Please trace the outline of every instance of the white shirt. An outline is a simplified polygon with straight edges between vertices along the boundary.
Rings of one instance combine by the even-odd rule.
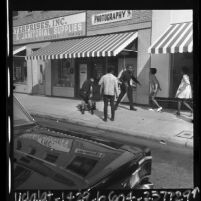
[[[118,83],[117,76],[116,78],[113,74],[109,73],[105,74],[107,75],[102,76],[99,82],[99,85],[102,85],[103,89],[103,94],[105,95],[109,95],[114,96],[116,94],[118,97]]]

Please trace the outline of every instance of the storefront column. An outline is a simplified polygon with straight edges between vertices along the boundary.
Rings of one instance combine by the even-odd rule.
[[[52,71],[51,60],[46,60],[45,63],[45,95],[50,96],[52,95]]]
[[[138,33],[138,46],[137,65],[137,77],[141,84],[141,86],[137,85],[137,92],[136,103],[141,104],[149,104],[149,71],[151,63],[150,62],[150,55],[147,51],[151,43],[150,38],[151,30],[149,29],[145,29],[143,30],[139,30]]]
[[[33,86],[33,73],[32,60],[28,59],[27,62],[27,93],[32,94]],[[32,51],[31,51],[30,47],[29,49],[28,47],[26,51],[27,55],[30,55]]]

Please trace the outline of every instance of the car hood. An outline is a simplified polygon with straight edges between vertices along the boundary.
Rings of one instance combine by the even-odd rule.
[[[115,170],[116,170],[124,164],[139,158],[142,157],[142,150],[136,147],[131,149],[129,146],[120,144],[113,144],[108,145],[109,143],[103,140],[100,143],[100,140],[81,138],[73,135],[69,135],[42,127],[38,127],[34,129],[27,130],[14,138],[14,147],[15,169],[14,173],[15,179],[15,188],[20,189],[83,189],[92,186]]]

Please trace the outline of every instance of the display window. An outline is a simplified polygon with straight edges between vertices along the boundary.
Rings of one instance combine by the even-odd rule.
[[[56,63],[57,72],[56,74],[57,76],[55,80],[55,86],[60,87],[74,87],[74,70],[71,64],[70,60],[62,59],[64,60],[58,60]]]
[[[26,84],[27,80],[27,63],[24,57],[20,57],[16,56],[13,59],[13,82],[16,83],[22,83]]]

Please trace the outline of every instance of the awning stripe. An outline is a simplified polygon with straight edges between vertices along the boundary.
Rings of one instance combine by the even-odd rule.
[[[184,50],[184,48],[187,47],[187,44],[191,44],[190,43],[192,39],[192,33],[189,33],[185,40],[184,41],[179,47],[179,51],[181,54]],[[187,41],[191,40],[190,41],[190,42]],[[187,49],[188,48],[186,48],[186,49]]]
[[[104,51],[110,46],[112,46],[110,45],[116,42],[114,41],[118,42],[116,41],[120,39],[118,38],[122,38],[122,34],[117,35],[117,34],[113,35],[109,36],[111,37],[106,38],[106,40],[103,40],[103,41],[101,45],[96,47],[97,48],[94,48],[92,52],[94,55],[95,56],[97,57],[104,56],[103,50]]]
[[[175,31],[164,44],[161,45],[162,47],[162,51],[160,51],[161,48],[159,48],[159,53],[160,52],[168,53],[167,52],[166,50],[168,50],[166,49],[172,46],[180,35],[185,31],[187,26],[184,24],[182,25],[184,26],[181,26],[176,30]]]
[[[193,43],[192,40],[188,47],[188,52],[192,52],[193,50]]]
[[[166,32],[161,36],[162,37],[158,39],[160,40],[158,40],[153,44],[152,49],[156,49],[157,47],[161,47],[159,46],[163,43],[164,39],[165,41],[167,37],[173,32],[176,27],[169,27],[167,31],[168,32]]]
[[[177,45],[178,47],[179,42],[184,40],[184,39],[186,36],[186,31],[187,33],[190,29],[191,32],[191,24],[189,24],[185,32],[184,30],[178,38],[174,38],[176,39],[175,42],[176,43],[170,44],[170,46],[166,49],[168,49],[167,52],[174,53],[174,50]]]
[[[111,54],[109,53],[113,54],[114,50],[116,50],[116,48],[117,48],[123,43],[129,39],[130,35],[126,34],[128,35],[125,35],[123,38],[122,35],[116,35],[114,40],[108,42],[108,44],[102,52],[102,56],[110,56],[106,54]]]
[[[72,39],[74,40],[62,41],[52,42],[51,44],[34,52],[32,52],[34,53],[27,58],[31,58],[30,59],[35,57],[36,58],[38,59],[41,58],[37,56],[41,56],[42,59],[45,59],[56,58],[56,55],[58,55],[64,51],[64,50],[69,49],[75,44],[79,42],[78,41],[81,39]]]
[[[115,39],[115,35],[109,35],[109,37],[107,36],[98,36],[82,39],[84,40],[80,42],[79,45],[67,52],[64,53],[72,55],[70,56],[76,58],[78,53],[82,57],[86,57],[90,55],[90,53],[95,52],[93,51],[97,48],[100,52],[100,41],[102,42],[102,46],[104,50],[110,43],[110,41],[114,41]],[[103,56],[101,55],[96,55],[99,56]],[[107,45],[106,43],[105,41],[107,41]]]
[[[90,52],[89,56],[93,57],[97,57],[100,56],[100,52],[103,51],[106,46],[104,41],[111,41],[112,40],[112,36],[111,35],[107,35],[105,38],[102,38],[104,37],[100,38],[98,42],[96,47],[94,47],[93,51]],[[109,45],[109,42],[108,43]]]
[[[84,38],[74,39],[56,42],[53,42],[49,45],[35,52],[31,55],[29,56],[30,60],[32,58],[40,59],[38,58],[42,57],[42,59],[53,59],[70,58],[91,57],[111,56],[115,56],[133,41],[137,38],[137,32],[125,32],[127,33],[110,34],[104,35],[92,36]]]
[[[159,54],[161,52],[161,48],[167,43],[168,43],[169,39],[170,41],[171,39],[176,33],[178,29],[177,30],[178,26],[174,26],[176,27],[173,27],[172,31],[167,35],[165,36],[168,36],[163,38],[165,38],[156,48],[156,49],[158,52]]]
[[[188,47],[193,39],[192,38],[192,34],[191,36],[186,43],[187,44],[183,47],[185,52],[187,52],[188,51]]]
[[[148,52],[149,53],[157,54],[160,53],[175,53],[192,52],[193,46],[193,39],[192,35],[193,33],[192,26],[192,22],[185,22],[187,23],[182,23],[174,24],[170,25],[166,31],[149,47]],[[190,45],[191,43],[191,47],[187,47]]]

